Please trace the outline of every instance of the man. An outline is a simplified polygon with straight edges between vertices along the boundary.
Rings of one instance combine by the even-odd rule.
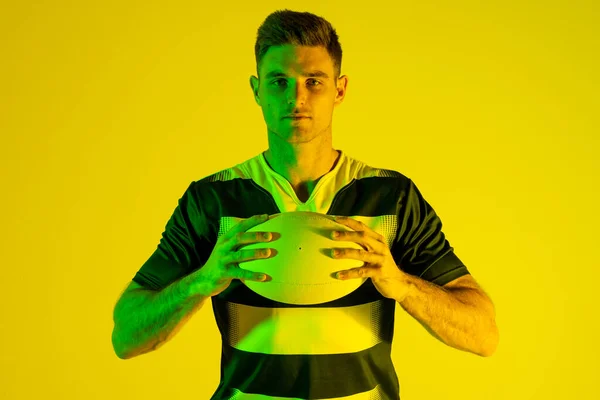
[[[158,308],[165,304],[175,282],[202,267],[219,238],[240,220],[257,214],[308,211],[350,217],[340,221],[358,233],[344,238],[360,243],[366,251],[344,255],[366,260],[366,267],[347,272],[346,279],[370,276],[359,289],[345,297],[323,305],[295,306],[274,302],[252,292],[238,280],[233,280],[228,288],[210,298],[222,339],[221,382],[211,399],[311,398],[399,399],[399,384],[390,356],[393,333],[395,304],[399,304],[437,338],[452,347],[483,356],[492,355],[498,342],[493,303],[477,284],[444,237],[441,221],[411,180],[398,172],[371,167],[332,147],[332,113],[345,97],[348,79],[340,75],[342,51],[335,31],[327,21],[312,14],[285,10],[272,13],[259,29],[255,48],[258,77],[252,76],[250,82],[255,100],[262,110],[268,133],[268,150],[242,163],[192,183],[185,192],[167,225],[157,250],[135,275],[132,285],[135,290],[151,290],[163,294],[162,304],[155,295],[146,302]],[[177,318],[187,320],[196,309],[181,306]],[[170,333],[151,348],[137,351],[134,355],[154,350],[175,334]],[[127,309],[130,314],[143,315],[139,305]],[[123,305],[115,318],[126,313]]]

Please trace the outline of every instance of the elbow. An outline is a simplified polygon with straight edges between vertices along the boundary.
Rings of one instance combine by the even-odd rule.
[[[113,344],[113,349],[115,353],[116,356],[120,359],[125,360],[131,358],[131,356],[125,353],[119,349]]]
[[[499,342],[499,332],[498,327],[494,324],[493,328],[489,331],[485,338],[482,348],[482,351],[478,354],[483,357],[490,357],[496,352]]]
[[[135,354],[134,354],[130,352],[129,353],[125,352],[124,351],[113,344],[113,349],[116,356],[120,359],[125,360],[135,357]]]
[[[154,343],[153,345],[144,347],[133,347],[125,348],[128,346],[123,346],[122,340],[122,336],[119,331],[115,328],[112,335],[112,346],[115,353],[118,358],[124,360],[130,359],[138,356],[144,354],[151,352],[155,350],[163,344],[162,342]]]
[[[113,350],[118,358],[123,360],[131,358],[131,356],[130,355],[125,353],[119,344],[119,338],[117,330],[115,325],[115,327],[112,333],[112,344]]]

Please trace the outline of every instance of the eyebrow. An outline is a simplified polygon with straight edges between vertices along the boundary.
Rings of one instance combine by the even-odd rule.
[[[304,75],[302,76],[309,77],[319,77],[327,79],[330,78],[328,74],[320,70],[315,70]],[[280,77],[287,77],[287,75],[279,70],[275,70],[268,73],[267,73],[265,78]]]

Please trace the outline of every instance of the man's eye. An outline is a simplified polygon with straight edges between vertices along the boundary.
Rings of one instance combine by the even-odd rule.
[[[320,82],[314,79],[313,79],[308,80],[313,82],[317,83],[312,85],[314,86],[317,86],[321,84]],[[287,81],[284,79],[278,79],[272,82],[275,84],[276,84],[281,81]],[[275,85],[278,86],[280,85]]]

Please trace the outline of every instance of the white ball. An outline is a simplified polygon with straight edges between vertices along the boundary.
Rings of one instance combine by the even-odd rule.
[[[367,278],[340,280],[334,277],[336,272],[364,266],[364,261],[345,258],[332,258],[331,248],[342,248],[363,249],[357,242],[331,239],[331,231],[353,231],[346,226],[334,221],[332,217],[324,214],[312,212],[288,212],[271,216],[269,220],[250,228],[246,232],[272,232],[273,240],[269,242],[254,243],[240,247],[244,249],[269,248],[273,249],[269,258],[253,260],[239,264],[241,268],[255,272],[266,273],[272,280],[265,282],[242,280],[245,285],[258,294],[272,300],[289,304],[308,305],[325,303],[341,298],[351,293],[363,284]]]

